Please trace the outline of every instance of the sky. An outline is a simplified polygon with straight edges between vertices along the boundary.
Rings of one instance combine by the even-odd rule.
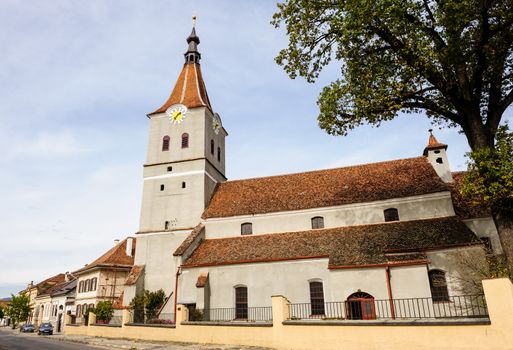
[[[316,101],[322,87],[339,76],[340,70],[336,62],[325,69],[316,83],[311,84],[300,78],[291,80],[273,59],[287,44],[286,32],[270,25],[271,16],[276,10],[276,2],[268,0],[240,1],[108,0],[51,0],[1,0],[0,8],[0,192],[0,297],[16,293],[32,281],[37,282],[60,272],[73,271],[94,260],[120,239],[137,232],[142,192],[142,171],[148,138],[148,122],[146,115],[162,105],[171,91],[182,66],[193,14],[197,16],[197,33],[200,38],[201,67],[213,109],[219,113],[229,134],[226,141],[227,178],[234,179],[281,174],[419,156],[427,142],[430,122],[423,114],[402,116],[377,128],[362,125],[345,137],[330,136],[318,128],[316,119],[318,112]],[[448,154],[452,170],[464,170],[466,165],[465,154],[469,149],[466,138],[455,129],[434,129],[438,140],[449,145]],[[506,119],[512,119],[510,108]]]

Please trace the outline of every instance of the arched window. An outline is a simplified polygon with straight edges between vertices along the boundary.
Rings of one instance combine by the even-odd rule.
[[[248,235],[252,234],[252,223],[245,223],[241,224],[241,235]]]
[[[312,229],[320,229],[324,228],[324,218],[319,216],[315,217],[314,216],[311,220],[311,223]]]
[[[80,281],[79,284],[79,291],[78,289],[79,293],[80,293],[84,291],[84,281]]]
[[[92,279],[91,285],[91,289],[92,291],[96,291],[97,285],[97,279],[96,277]]]
[[[88,310],[89,308],[87,304],[83,304],[82,307],[82,312],[84,315],[88,314]]]
[[[184,133],[183,135],[182,133],[182,138],[181,147],[184,148],[188,148],[189,146],[189,135],[188,133]]]
[[[169,149],[170,141],[170,137],[166,135],[166,136],[163,137],[162,146],[162,151],[168,151]]]
[[[367,293],[359,291],[350,295],[346,302],[346,315],[348,319],[357,320],[364,320],[375,319],[376,315],[374,303],[374,297]]]
[[[217,149],[217,160],[220,161],[221,161],[221,149],[219,146]]]
[[[440,270],[430,270],[428,273],[431,292],[432,297],[433,301],[449,301],[449,296],[446,279],[445,272]]]
[[[81,305],[77,305],[76,308],[76,315],[78,318],[81,314]]]
[[[90,279],[87,279],[85,283],[85,292],[89,292],[90,290],[90,281],[91,283]]]
[[[210,143],[210,152],[213,156],[214,154],[215,147],[214,143],[214,140],[212,139]]]
[[[384,211],[384,216],[385,222],[396,221],[400,220],[399,219],[399,217],[398,210],[395,208],[389,208],[385,210]]]
[[[248,317],[248,304],[247,291],[247,287],[243,286],[240,286],[235,288],[235,301],[236,315],[236,319],[247,319]]]
[[[323,283],[319,281],[313,281],[309,283],[310,287],[310,293],[311,311],[311,315],[316,316],[323,316],[325,313],[324,304],[324,300]]]

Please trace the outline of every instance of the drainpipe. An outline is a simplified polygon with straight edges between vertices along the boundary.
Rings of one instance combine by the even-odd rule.
[[[393,297],[392,292],[390,280],[391,278],[390,272],[390,268],[388,265],[386,268],[386,277],[388,293],[392,319],[395,319],[395,310],[393,301]]]
[[[174,302],[174,322],[176,326],[176,321],[177,313],[176,315],[177,307],[177,298],[178,286],[179,276],[181,273],[181,267],[180,265],[177,269],[175,281],[175,285]]]

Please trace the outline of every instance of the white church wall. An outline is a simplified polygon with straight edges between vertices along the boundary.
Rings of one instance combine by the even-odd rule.
[[[476,218],[464,220],[463,221],[467,226],[471,230],[480,238],[485,237],[489,238],[491,243],[492,249],[495,254],[502,254],[502,248],[498,234],[497,230],[492,217],[486,217],[484,218]]]
[[[209,272],[209,283],[211,295],[210,308],[233,308],[235,301],[235,286],[243,285],[248,288],[248,307],[269,306],[271,295],[286,295],[291,303],[310,303],[309,282],[314,280],[323,282],[324,296],[326,302],[339,301],[345,301],[347,297],[356,292],[361,291],[371,294],[376,300],[384,300],[388,299],[385,267],[350,268],[327,270],[328,259],[309,259],[278,262],[187,268],[183,269],[179,284],[178,302],[186,304],[196,303],[197,292],[196,281],[201,272]],[[409,267],[392,267],[392,288],[395,298],[430,297],[430,292],[426,266],[422,265]]]
[[[381,223],[385,221],[383,211],[388,208],[397,208],[401,221],[451,216],[455,215],[449,191],[432,194],[392,199],[388,200],[345,205],[333,207],[319,208],[303,210],[251,215],[223,218],[214,218],[205,220],[206,238],[215,238],[240,236],[242,223],[251,222],[253,227],[253,234],[260,234],[311,230],[311,218],[317,216],[323,216],[325,228],[368,224]]]

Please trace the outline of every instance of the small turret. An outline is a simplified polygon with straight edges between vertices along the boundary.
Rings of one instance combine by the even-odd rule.
[[[423,151],[423,155],[427,157],[429,161],[440,178],[445,182],[449,182],[453,181],[451,172],[446,151],[448,147],[447,145],[439,142],[433,134],[433,129],[428,130],[430,134],[428,144]]]
[[[188,49],[187,51],[184,55],[185,59],[185,63],[199,63],[201,56],[197,48],[197,46],[200,42],[199,38],[196,34],[195,29],[196,17],[194,16],[192,17],[193,25],[192,30],[190,35],[189,36],[186,40],[188,44]]]

